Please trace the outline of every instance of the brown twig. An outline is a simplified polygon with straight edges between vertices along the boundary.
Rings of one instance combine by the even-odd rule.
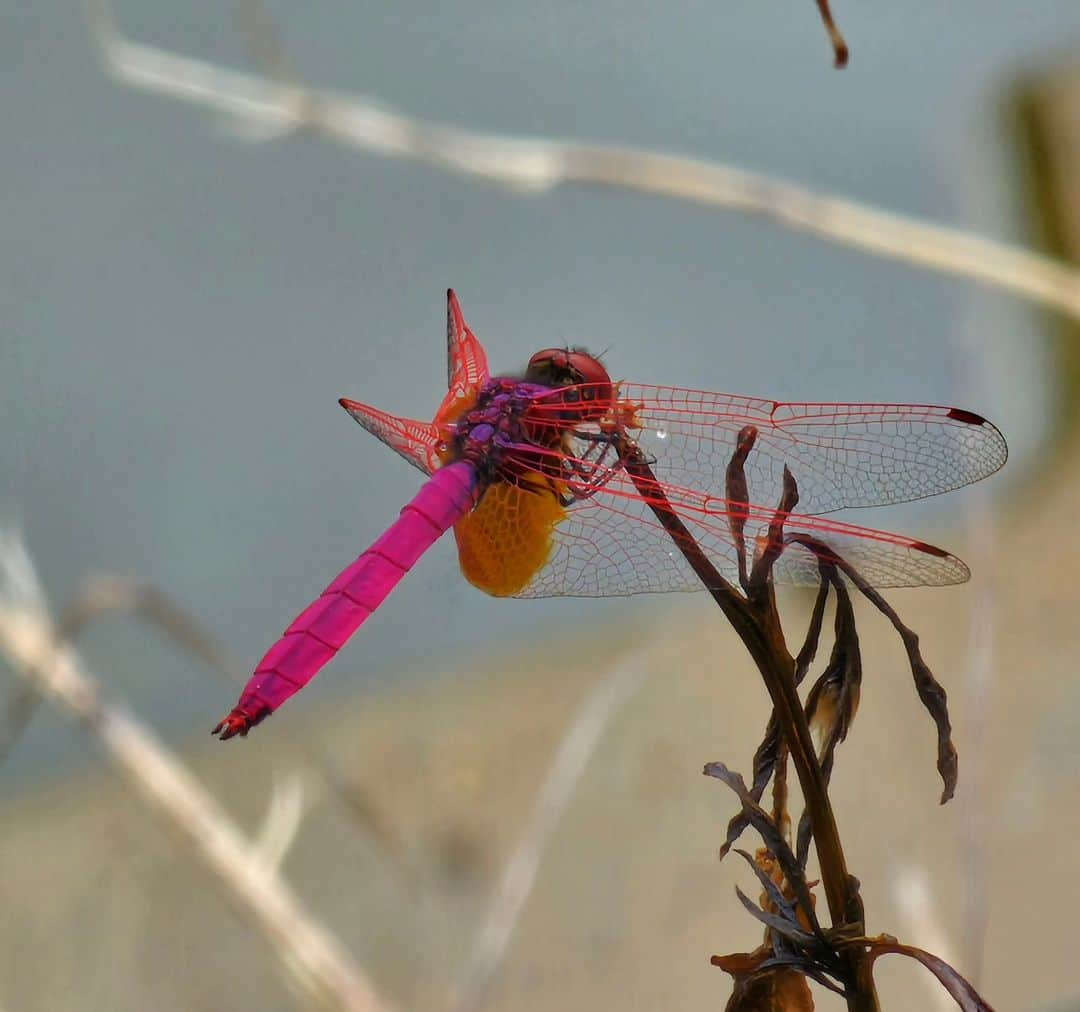
[[[849,51],[845,40],[836,25],[831,12],[829,0],[816,0],[820,16],[824,25],[834,52],[834,65],[838,70],[846,67],[849,57]]]
[[[618,447],[620,458],[635,487],[742,640],[760,672],[771,697],[776,718],[799,777],[817,851],[822,881],[833,929],[863,931],[863,913],[854,878],[850,877],[822,770],[816,756],[807,719],[795,683],[795,661],[787,649],[772,590],[771,563],[783,548],[781,533],[783,516],[798,501],[793,478],[786,471],[784,496],[770,529],[769,540],[750,573],[748,594],[744,598],[715,568],[668,500],[645,457],[635,445],[624,438]],[[849,1012],[877,1012],[879,1006],[871,976],[861,968],[862,953],[853,949],[847,954],[850,991],[847,997]]]

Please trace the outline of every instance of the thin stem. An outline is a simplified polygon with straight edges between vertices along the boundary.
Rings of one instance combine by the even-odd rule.
[[[833,927],[857,925],[863,931],[863,914],[860,900],[849,875],[836,821],[795,681],[795,663],[786,646],[769,579],[766,587],[749,599],[743,598],[713,565],[671,505],[642,453],[637,447],[625,442],[620,449],[623,463],[636,488],[737,632],[761,673],[798,775],[813,832],[826,899]],[[876,1012],[879,1007],[872,979],[862,966],[863,953],[849,951],[847,958],[850,966],[848,1004],[849,1012]]]

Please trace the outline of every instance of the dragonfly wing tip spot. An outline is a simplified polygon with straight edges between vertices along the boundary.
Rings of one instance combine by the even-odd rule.
[[[974,412],[959,408],[951,408],[948,412],[947,418],[975,426],[987,425],[987,421],[984,417]]]

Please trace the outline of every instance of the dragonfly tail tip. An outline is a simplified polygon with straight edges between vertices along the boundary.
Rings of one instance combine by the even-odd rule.
[[[211,734],[223,741],[228,740],[236,736],[246,737],[251,728],[271,712],[267,709],[253,716],[241,707],[236,707],[212,729]]]

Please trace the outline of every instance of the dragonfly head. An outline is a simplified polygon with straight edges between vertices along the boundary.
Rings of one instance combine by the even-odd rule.
[[[611,378],[599,359],[581,349],[552,348],[539,351],[530,358],[525,377],[526,381],[558,389],[567,388],[559,403],[568,407],[582,420],[599,417],[609,410],[614,394]]]

